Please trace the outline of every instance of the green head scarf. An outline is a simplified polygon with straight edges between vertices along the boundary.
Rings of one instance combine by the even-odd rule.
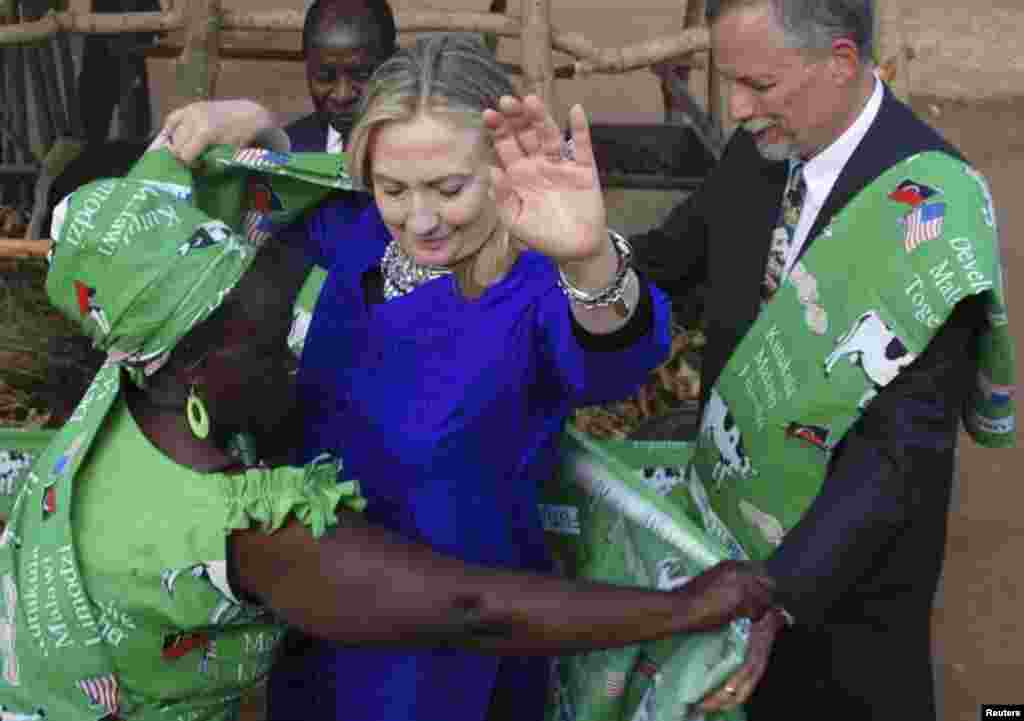
[[[334,188],[350,186],[341,155],[305,154],[297,156],[252,149],[232,153],[226,149],[214,149],[203,166],[211,169],[196,188],[192,175],[165,150],[150,151],[128,178],[99,180],[81,188],[62,202],[54,214],[50,268],[46,285],[51,302],[79,323],[96,347],[109,353],[109,362],[129,367],[139,382],[162,366],[175,344],[216,309],[252,264],[259,246],[270,236],[266,228],[288,223]],[[253,184],[250,171],[259,170],[264,181]],[[246,207],[247,193],[258,201]]]

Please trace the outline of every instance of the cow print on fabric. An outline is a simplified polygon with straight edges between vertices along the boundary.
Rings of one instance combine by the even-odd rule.
[[[30,467],[34,459],[33,455],[22,451],[12,450],[0,450],[0,495],[13,495],[18,489],[18,481],[23,473]]]

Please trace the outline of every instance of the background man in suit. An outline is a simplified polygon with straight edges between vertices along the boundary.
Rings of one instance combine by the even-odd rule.
[[[315,111],[285,126],[294,151],[342,151],[353,123],[356,110],[366,84],[376,67],[396,50],[396,27],[392,11],[386,0],[315,0],[307,11],[303,31],[303,46],[310,97]]]
[[[765,563],[778,584],[777,598],[795,622],[787,627],[782,613],[769,614],[755,628],[747,665],[706,701],[709,707],[730,707],[751,697],[748,709],[752,721],[786,718],[805,709],[828,709],[827,714],[856,719],[936,718],[930,654],[930,616],[941,567],[960,410],[978,369],[971,342],[983,321],[978,295],[961,300],[922,354],[879,394],[834,450],[821,491]],[[739,126],[718,164],[701,188],[674,209],[662,226],[632,238],[637,266],[669,294],[682,299],[697,285],[705,284],[704,315],[707,342],[703,362],[704,403],[730,357],[771,296],[812,243],[829,243],[832,237],[821,233],[835,214],[885,170],[912,155],[933,149],[958,157],[959,153],[894,97],[876,76],[872,59],[872,0],[707,0],[707,16],[715,65],[730,85],[729,111]],[[802,162],[806,189],[789,246],[773,244],[792,159]]]

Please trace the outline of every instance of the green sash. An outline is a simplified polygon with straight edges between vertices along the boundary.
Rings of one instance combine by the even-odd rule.
[[[702,421],[694,460],[685,487],[702,510],[706,527],[740,556],[767,557],[805,512],[821,488],[830,453],[878,392],[920,355],[959,301],[971,295],[984,294],[990,323],[979,339],[980,374],[965,415],[966,427],[979,444],[1008,447],[1015,442],[1013,346],[1008,331],[997,232],[991,200],[983,178],[969,166],[943,153],[926,153],[909,158],[888,170],[857,196],[835,218],[795,268],[736,349],[711,392]]]

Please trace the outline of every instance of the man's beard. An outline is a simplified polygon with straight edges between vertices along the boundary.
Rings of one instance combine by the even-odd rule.
[[[770,144],[761,142],[756,143],[757,150],[765,160],[777,162],[794,157],[798,154],[795,144],[791,141],[783,141]],[[773,121],[762,118],[754,118],[743,123],[741,128],[754,135],[777,124]]]

